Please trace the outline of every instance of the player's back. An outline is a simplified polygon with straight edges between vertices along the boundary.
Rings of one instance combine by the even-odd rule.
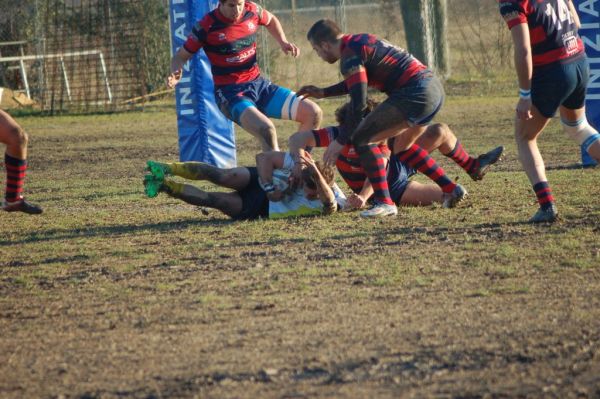
[[[510,28],[521,23],[527,23],[529,30],[533,64],[536,67],[551,64],[555,62],[571,62],[584,54],[583,44],[577,33],[576,19],[571,13],[566,0],[499,0],[501,13]]]

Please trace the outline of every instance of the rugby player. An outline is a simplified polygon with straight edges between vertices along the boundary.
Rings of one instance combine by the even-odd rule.
[[[43,212],[42,208],[25,200],[23,196],[23,188],[27,167],[27,155],[28,135],[8,113],[0,109],[0,142],[6,145],[5,155],[4,159],[6,170],[6,188],[4,200],[2,204],[2,210],[9,212],[23,212],[29,214],[40,214]]]
[[[277,17],[253,2],[241,0],[219,0],[218,7],[206,15],[192,30],[183,46],[176,52],[171,61],[171,71],[167,79],[167,85],[172,88],[180,81],[184,64],[198,51],[203,48],[210,62],[214,83],[216,101],[224,115],[239,125],[258,139],[264,151],[279,150],[275,127],[269,117],[298,121],[300,130],[309,130],[319,127],[322,113],[319,107],[313,102],[299,97],[289,89],[277,85],[262,77],[257,63],[256,46],[256,33],[260,25],[264,26],[280,45],[282,51],[295,57],[299,56],[299,50],[294,43],[289,43]]]
[[[349,142],[354,145],[373,189],[375,201],[373,207],[360,213],[365,217],[397,215],[397,208],[390,196],[384,164],[384,157],[376,143],[385,139],[396,136],[397,156],[404,164],[421,172],[436,182],[443,191],[446,205],[453,207],[467,195],[466,189],[451,180],[424,149],[415,144],[416,139],[426,130],[429,123],[442,106],[444,93],[442,85],[429,69],[406,51],[370,34],[344,34],[334,21],[323,19],[316,22],[307,33],[307,37],[319,57],[330,64],[340,61],[340,70],[345,80],[334,85],[324,88],[305,86],[298,91],[299,95],[320,98],[350,94],[352,106],[347,128],[329,145],[323,157],[327,163],[335,163],[343,146]],[[368,85],[387,94],[388,98],[373,110],[369,115],[365,116]]]
[[[217,209],[236,220],[252,220],[260,218],[281,218],[295,216],[330,214],[345,205],[345,197],[334,182],[334,169],[314,162],[308,153],[303,153],[299,159],[304,168],[300,182],[294,182],[290,175],[295,163],[289,153],[272,151],[265,153],[261,153],[256,156],[257,166],[223,169],[201,162],[185,162],[163,163],[148,160],[148,169],[151,173],[144,178],[146,196],[154,197],[160,192],[164,192],[172,197],[180,199],[190,204]],[[193,185],[179,182],[167,176],[178,176],[192,180],[207,180],[219,186],[235,190],[231,192],[206,192]]]
[[[416,144],[429,152],[437,150],[454,161],[466,171],[473,180],[481,180],[492,165],[501,158],[504,148],[500,146],[476,158],[470,156],[449,127],[445,124],[438,123],[428,126],[424,134],[418,138]],[[443,193],[438,185],[425,185],[418,182],[408,181],[410,177],[416,174],[416,170],[407,166],[394,155],[398,152],[394,145],[394,137],[386,143],[377,144],[385,158],[389,158],[387,169],[387,180],[391,197],[396,205],[429,205],[435,202],[443,202]],[[344,145],[336,161],[336,166],[341,176],[353,192],[347,199],[347,209],[362,209],[372,197],[373,192],[354,146],[348,143]],[[344,129],[351,104],[347,103],[336,110],[335,114],[338,125],[305,132],[297,132],[290,137],[289,144],[289,151],[293,157],[300,157],[304,148],[321,147],[327,147],[340,135],[340,131]],[[367,115],[378,103],[368,99],[366,111]]]
[[[582,41],[578,34],[580,23],[574,6],[571,0],[499,0],[500,13],[510,29],[514,47],[515,66],[519,84],[519,99],[516,106],[515,135],[521,163],[532,185],[539,204],[539,209],[529,221],[533,223],[554,222],[559,215],[552,192],[545,173],[545,166],[537,144],[537,138],[558,109],[565,133],[585,149],[596,161],[600,161],[600,135],[587,121],[584,106],[587,86],[590,72]]]

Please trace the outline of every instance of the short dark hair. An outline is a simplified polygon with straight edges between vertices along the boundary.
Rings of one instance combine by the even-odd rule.
[[[333,185],[335,176],[335,170],[333,166],[328,166],[320,161],[315,161],[316,166],[319,171],[328,185],[331,186]],[[316,175],[312,171],[307,168],[302,170],[302,178],[305,185],[309,188],[313,190],[317,188]]]
[[[317,44],[324,42],[328,42],[332,43],[337,41],[337,37],[342,33],[340,27],[333,21],[329,19],[321,19],[313,24],[313,25],[309,30],[307,34],[307,39],[311,42]]]

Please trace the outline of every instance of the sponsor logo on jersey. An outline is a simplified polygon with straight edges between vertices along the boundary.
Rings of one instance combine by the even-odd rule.
[[[255,49],[253,48],[243,52],[236,56],[232,57],[226,58],[226,62],[233,63],[240,63],[245,61],[255,55]]]
[[[223,41],[224,41],[228,38],[226,38],[226,34],[224,33],[219,33],[218,36],[218,40]]]

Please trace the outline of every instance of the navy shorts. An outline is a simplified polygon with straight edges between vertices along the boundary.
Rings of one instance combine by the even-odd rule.
[[[229,119],[240,125],[240,117],[244,110],[250,107],[255,107],[269,117],[280,119],[284,119],[295,120],[301,99],[291,90],[277,85],[266,79],[260,77],[250,82],[219,86],[215,87],[215,99],[222,113]]]
[[[441,108],[444,101],[445,93],[442,84],[431,72],[410,81],[405,85],[388,93],[388,98],[384,101],[399,109],[404,115],[406,120],[411,126],[424,125],[432,121],[434,117]]]
[[[255,167],[248,167],[250,174],[250,180],[247,186],[238,192],[242,200],[242,212],[231,219],[238,220],[254,220],[260,218],[267,218],[269,214],[269,201],[265,193],[259,184],[257,168]]]
[[[584,53],[581,58],[567,64],[556,63],[549,65],[535,68],[533,72],[531,91],[532,102],[544,117],[549,118],[553,117],[558,109],[561,105],[569,109],[580,109],[585,105],[586,90],[589,79],[590,71],[589,64],[587,58]]]
[[[391,199],[398,205],[400,205],[401,198],[409,184],[409,178],[418,173],[415,169],[408,167],[399,160],[397,156],[392,156],[388,164],[387,179]]]

